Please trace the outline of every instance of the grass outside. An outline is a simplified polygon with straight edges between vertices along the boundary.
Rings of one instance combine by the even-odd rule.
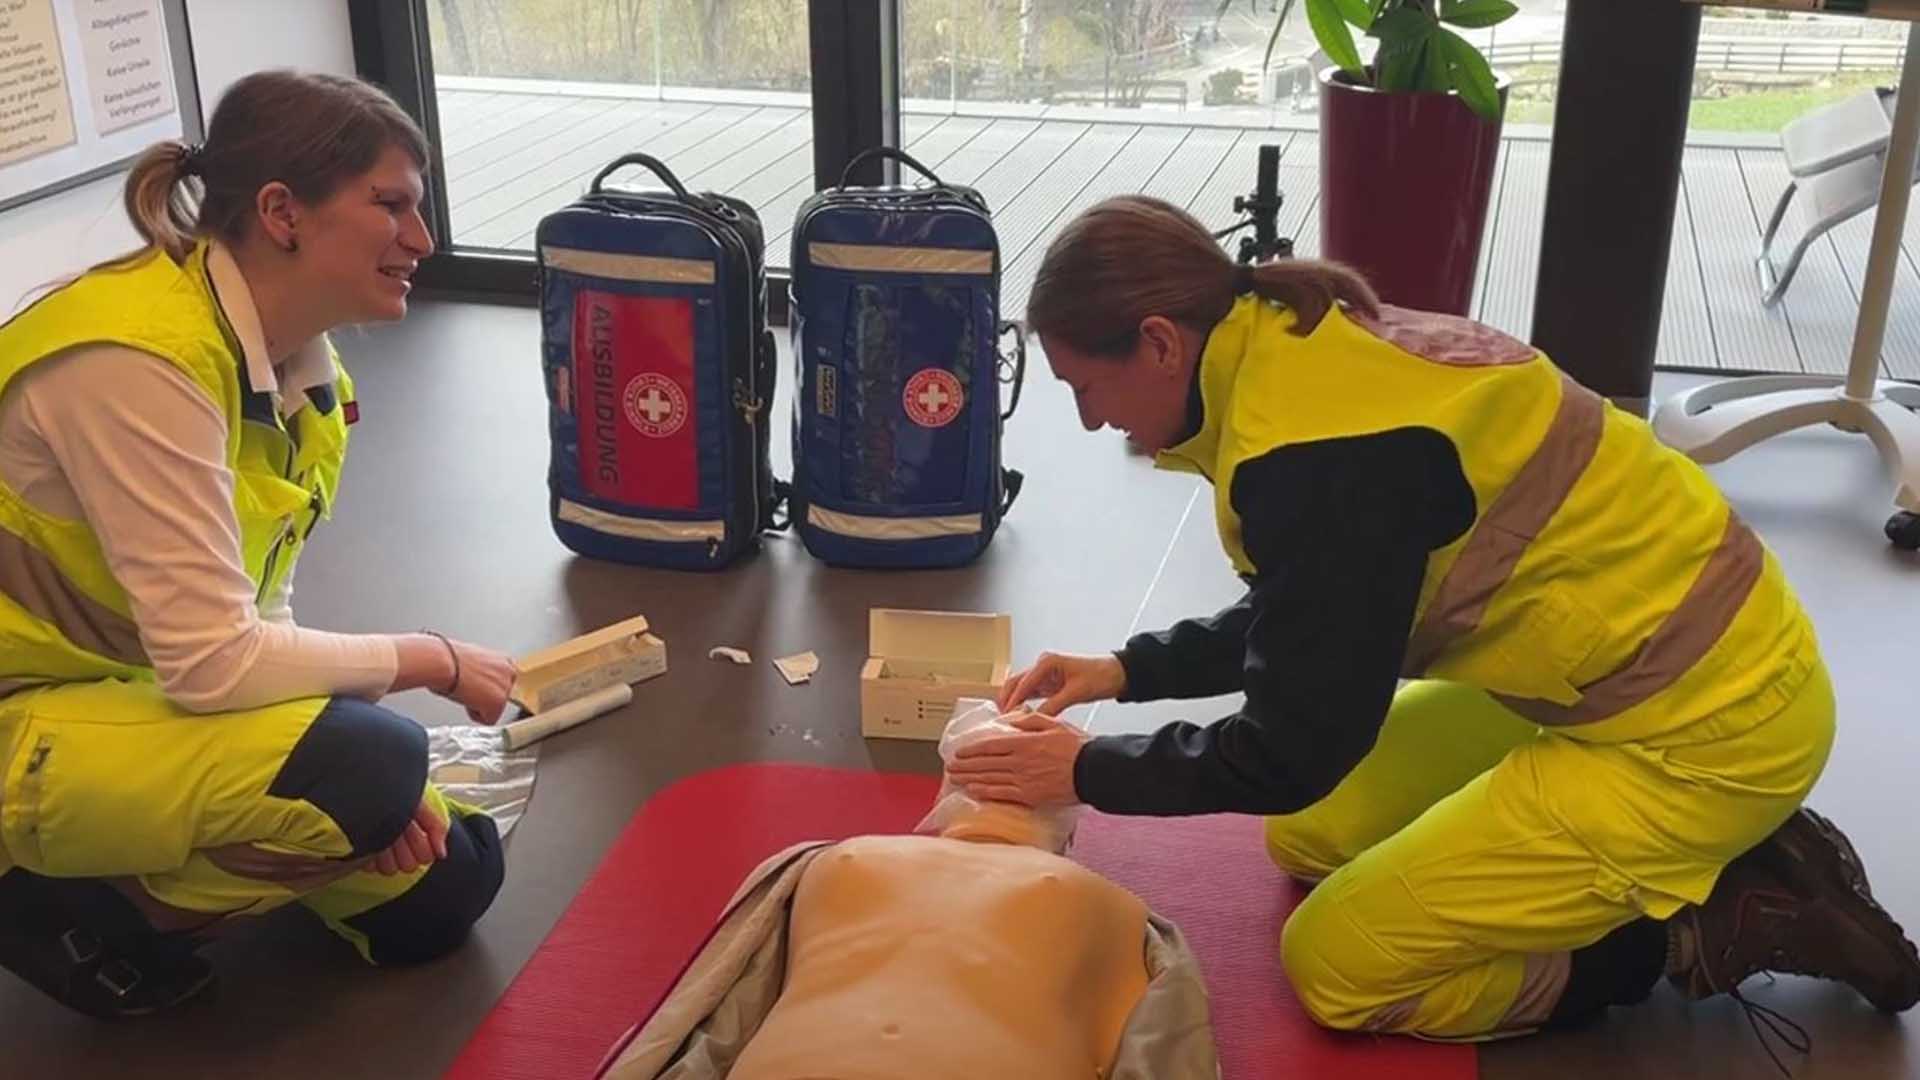
[[[1720,97],[1698,97],[1692,102],[1689,123],[1693,131],[1777,133],[1791,121],[1820,106],[1833,103],[1869,87],[1893,85],[1898,80],[1896,71],[1851,73],[1826,77],[1814,84],[1787,89],[1745,90],[1724,83],[1717,87],[1727,95]],[[1554,105],[1550,94],[1511,102],[1506,117],[1508,124],[1551,124]]]

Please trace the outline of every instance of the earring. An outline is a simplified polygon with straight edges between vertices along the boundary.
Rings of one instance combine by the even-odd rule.
[[[297,237],[289,237],[285,250],[290,254],[298,253],[299,247]]]

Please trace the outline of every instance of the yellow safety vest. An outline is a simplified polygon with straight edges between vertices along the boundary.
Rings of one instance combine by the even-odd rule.
[[[1462,537],[1430,555],[1402,674],[1463,682],[1487,690],[1530,719],[1580,738],[1611,742],[1639,738],[1711,718],[1732,730],[1759,722],[1785,702],[1809,669],[1812,631],[1771,553],[1737,517],[1699,465],[1655,440],[1646,424],[1575,383],[1532,347],[1467,320],[1388,308],[1378,320],[1336,308],[1305,338],[1290,333],[1295,314],[1271,303],[1244,297],[1212,331],[1200,363],[1203,426],[1195,436],[1159,456],[1161,467],[1201,472],[1213,482],[1219,539],[1238,572],[1254,573],[1229,496],[1236,467],[1282,446],[1418,426],[1436,430],[1451,439],[1476,500],[1475,523]]]
[[[346,414],[355,398],[346,373],[294,416],[290,431],[265,393],[251,393],[245,381],[242,349],[218,302],[207,269],[208,246],[202,243],[181,266],[155,249],[127,263],[88,273],[0,326],[0,392],[30,365],[75,346],[107,342],[131,347],[172,362],[208,394],[227,419],[226,460],[234,475],[234,504],[245,566],[262,599],[284,580],[316,522],[331,513],[347,443]],[[153,679],[125,593],[114,578],[89,523],[44,514],[0,481],[0,694],[28,685],[110,678]]]

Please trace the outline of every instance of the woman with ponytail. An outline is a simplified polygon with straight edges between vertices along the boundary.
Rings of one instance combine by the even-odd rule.
[[[1854,849],[1832,824],[1800,805],[1828,760],[1836,709],[1813,629],[1774,559],[1693,462],[1657,443],[1646,425],[1571,381],[1534,348],[1467,319],[1392,308],[1348,268],[1305,260],[1236,267],[1194,218],[1162,201],[1128,195],[1092,206],[1054,238],[1036,278],[1026,316],[1089,431],[1115,426],[1170,467],[1211,481],[1220,542],[1249,591],[1231,608],[1133,638],[1109,656],[1043,655],[1004,685],[1003,708],[1039,702],[1017,733],[963,749],[949,771],[976,797],[1037,805],[1082,802],[1113,814],[1267,814],[1266,845],[1278,868],[1317,885],[1280,934],[1279,956],[1311,1015],[1336,1028],[1479,1040],[1567,1024],[1645,997],[1663,973],[1690,998],[1730,991],[1762,969],[1842,979],[1884,1010],[1906,1010],[1920,998],[1920,959],[1900,928],[1872,899]],[[1091,736],[1055,717],[1079,702],[1202,697],[1243,692],[1239,710],[1207,726],[1180,721],[1148,734]]]
[[[515,671],[505,655],[436,634],[331,634],[298,625],[290,612],[293,565],[308,537],[335,505],[356,397],[327,333],[338,326],[404,317],[412,272],[433,247],[419,209],[428,148],[415,123],[381,90],[347,77],[264,71],[236,82],[216,108],[204,146],[165,142],[142,154],[126,179],[125,207],[144,246],[50,292],[0,327],[0,887],[0,964],[69,1006],[102,1018],[152,1013],[192,996],[212,979],[196,947],[230,917],[301,901],[376,964],[426,960],[457,946],[497,892],[504,866],[492,821],[427,784],[426,737],[419,725],[376,704],[385,694],[422,686],[458,702],[480,723],[498,718]]]

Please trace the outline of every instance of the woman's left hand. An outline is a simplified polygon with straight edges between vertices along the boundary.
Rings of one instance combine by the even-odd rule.
[[[398,838],[374,859],[372,870],[386,876],[410,873],[447,857],[446,838],[450,824],[438,815],[427,800],[423,799],[417,808],[414,816]]]
[[[1074,786],[1074,766],[1081,749],[1092,737],[1080,729],[1045,714],[1026,713],[1010,721],[1021,733],[988,737],[959,750],[947,770],[948,777],[975,799],[1041,806],[1069,805],[1080,801]]]

